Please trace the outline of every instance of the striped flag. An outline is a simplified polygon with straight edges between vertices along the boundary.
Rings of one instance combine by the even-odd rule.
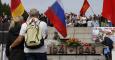
[[[112,24],[114,24],[115,26],[115,0],[102,0],[104,1],[103,4],[102,16],[105,18],[106,18],[112,22]]]
[[[66,24],[65,19],[65,14],[63,9],[57,0],[52,6],[48,8],[48,9],[45,13],[45,14],[53,25],[62,36],[65,37],[67,36]]]
[[[84,0],[83,6],[82,7],[80,11],[80,15],[82,16],[86,14],[85,13],[90,6],[87,0]]]
[[[21,0],[11,0],[11,9],[12,17],[20,16],[23,15],[25,9],[24,8],[21,2]]]

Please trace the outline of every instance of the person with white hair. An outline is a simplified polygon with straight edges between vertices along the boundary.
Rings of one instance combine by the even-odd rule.
[[[31,9],[29,13],[29,17],[27,21],[26,22],[22,24],[20,32],[18,38],[14,41],[12,45],[10,45],[11,50],[13,48],[14,48],[20,44],[23,40],[23,38],[25,38],[25,42],[24,47],[24,51],[26,55],[26,59],[29,60],[47,60],[47,53],[46,55],[47,49],[46,44],[44,44],[44,41],[47,37],[48,30],[47,25],[46,23],[38,19],[39,17],[39,11],[36,9]],[[30,48],[27,44],[27,42],[29,38],[30,39],[34,39],[32,38],[37,37],[38,37],[38,41],[39,39],[41,44],[42,42],[41,46],[38,47],[37,45],[34,49],[32,45]],[[31,24],[31,26],[33,26],[35,25],[35,27],[39,27],[39,32],[38,30],[39,34],[40,37],[39,38],[38,35],[37,33],[36,36],[35,35],[34,37],[35,33],[31,34],[31,36],[28,35],[29,37],[25,37],[28,36],[26,35],[30,33],[33,31],[29,32],[28,33],[28,28],[30,25],[29,24]],[[31,43],[35,43],[37,41],[32,41]],[[28,38],[27,40],[26,38]]]

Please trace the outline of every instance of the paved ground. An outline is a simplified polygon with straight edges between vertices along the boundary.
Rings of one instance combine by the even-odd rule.
[[[2,48],[0,44],[0,60],[1,60],[2,52]]]
[[[103,56],[84,56],[86,55],[82,56],[74,56],[76,55],[71,56],[70,55],[68,56],[67,56],[63,55],[65,56],[56,55],[54,56],[50,55],[49,57],[48,55],[48,60],[105,60]],[[1,59],[2,52],[2,48],[0,44],[0,60],[7,60],[6,57],[5,57]],[[4,51],[6,50],[4,49],[3,49]],[[3,54],[4,56],[4,53]]]
[[[5,54],[4,56],[5,52],[5,48],[2,48],[2,45],[0,45],[0,60],[7,60],[5,56],[4,58]]]

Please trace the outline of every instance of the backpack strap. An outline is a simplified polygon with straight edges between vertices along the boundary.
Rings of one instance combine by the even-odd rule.
[[[28,23],[29,22],[25,22],[27,25],[28,26],[34,22],[35,20],[34,19],[33,17],[32,20]],[[39,21],[38,26],[36,23],[35,21],[35,25],[36,26],[38,27],[41,21]],[[26,26],[26,33],[28,29]]]
[[[38,24],[39,25],[41,21],[41,19]]]

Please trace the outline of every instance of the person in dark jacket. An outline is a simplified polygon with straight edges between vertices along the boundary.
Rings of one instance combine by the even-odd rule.
[[[10,49],[10,45],[14,42],[14,39],[15,41],[18,36],[20,31],[21,25],[23,21],[23,17],[19,16],[21,17],[17,17],[13,18],[11,23],[9,29],[7,40],[6,49],[6,56],[7,56],[9,60],[25,60],[24,49],[24,44],[23,46],[24,42],[21,43],[21,44],[14,48]]]
[[[112,53],[113,45],[113,41],[109,38],[109,34],[108,32],[104,38],[104,41],[102,41],[102,45],[103,43],[104,45],[109,47],[110,53],[109,55],[110,59],[111,60],[112,60]]]

